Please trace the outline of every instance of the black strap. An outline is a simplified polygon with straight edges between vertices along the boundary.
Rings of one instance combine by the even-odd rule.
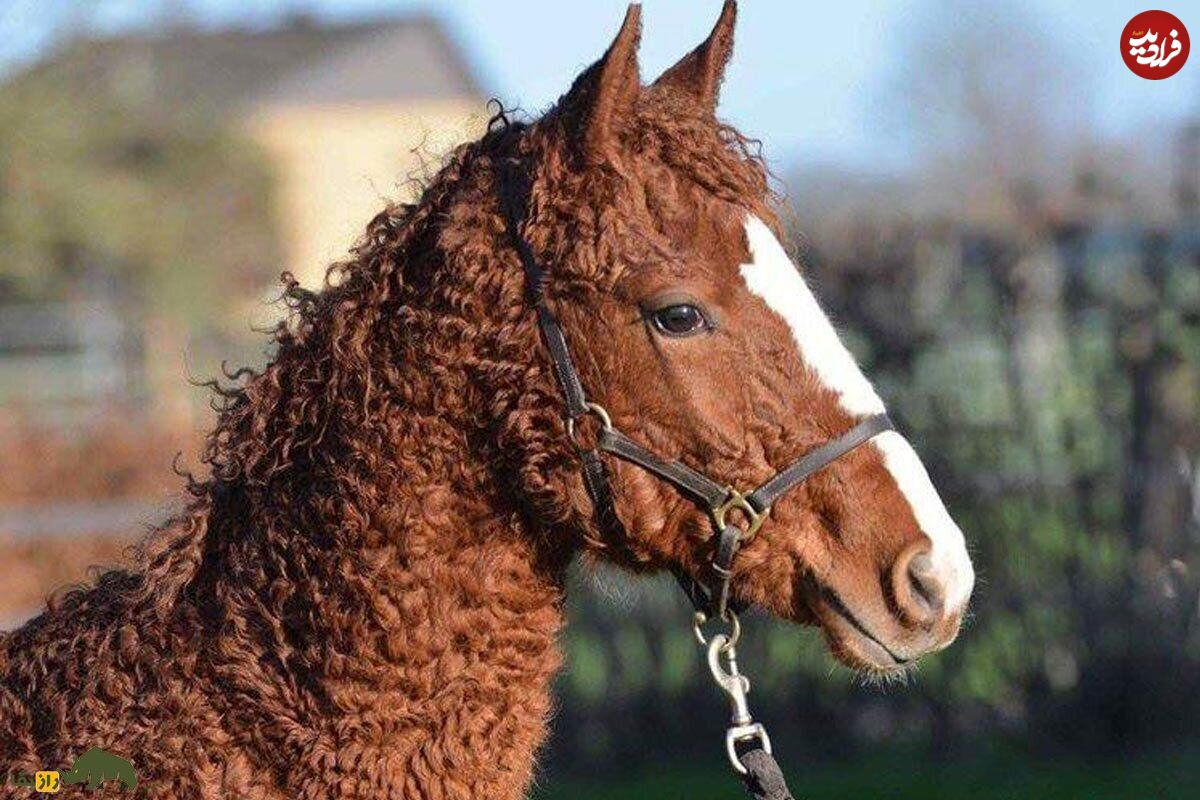
[[[595,518],[601,533],[607,536],[610,542],[615,540],[608,534],[622,525],[615,511],[615,504],[612,494],[608,471],[597,449],[581,451],[585,487],[593,504]]]
[[[542,268],[520,228],[524,213],[524,193],[522,179],[515,163],[505,160],[500,190],[500,198],[505,211],[506,225],[525,272],[527,295],[536,312],[540,332],[550,354],[555,375],[566,400],[568,418],[574,419],[586,413],[586,396],[572,359],[562,329],[546,304],[543,290],[547,272]]]
[[[794,800],[786,781],[778,764],[772,755],[759,747],[757,747],[739,755],[740,760],[747,770],[742,779],[749,794],[757,800]]]
[[[721,530],[717,543],[716,552],[711,564],[716,580],[711,593],[709,614],[711,618],[724,619],[729,605],[733,561],[742,543],[742,531],[734,525],[727,525]]]
[[[839,437],[805,454],[745,498],[759,512],[764,514],[777,499],[813,474],[882,432],[894,428],[886,413],[867,418]],[[599,433],[598,448],[646,470],[673,485],[709,510],[717,508],[729,497],[729,489],[676,460],[665,461],[614,427],[606,427]],[[740,529],[728,525],[718,532],[716,548],[711,564],[714,579],[711,583],[681,572],[676,572],[676,577],[693,607],[711,619],[724,618],[726,608],[732,607],[739,613],[745,604],[731,604],[730,592],[733,559],[743,540]]]
[[[765,512],[782,496],[815,473],[885,431],[894,429],[894,425],[888,414],[878,414],[864,419],[841,436],[806,453],[765,483],[746,496],[746,500],[760,513]],[[667,481],[711,509],[719,507],[729,495],[728,487],[710,479],[679,461],[662,459],[615,428],[609,427],[602,431],[598,445],[600,449],[633,463]]]
[[[570,355],[563,332],[556,319],[545,304],[539,292],[536,308],[538,322],[544,340],[551,355],[553,367],[566,401],[568,416],[574,420],[586,412],[586,396]]]
[[[524,216],[526,188],[517,162],[507,159],[501,163],[499,193],[509,235],[519,256],[526,279],[526,293],[535,310],[540,333],[549,353],[553,370],[565,400],[567,418],[574,421],[588,412],[587,398],[560,325],[545,301],[544,288],[546,272],[538,261],[521,229]],[[625,532],[616,511],[607,469],[597,449],[580,450],[583,469],[584,484],[592,504],[594,521],[606,541],[598,543],[604,547],[609,542],[625,541]]]
[[[730,595],[728,585],[710,585],[710,582],[699,579],[682,570],[675,570],[673,574],[678,584],[695,611],[703,613],[706,619],[721,619],[718,599],[723,593],[725,597],[725,608],[733,611],[740,616],[751,605],[748,601]]]
[[[884,413],[866,418],[841,436],[807,453],[747,496],[746,500],[760,512],[769,508],[782,496],[816,472],[883,432],[894,429],[894,425],[888,414]]]
[[[672,484],[710,509],[719,506],[727,497],[728,489],[678,461],[665,461],[637,443],[615,428],[606,428],[600,435],[599,448],[647,470]]]

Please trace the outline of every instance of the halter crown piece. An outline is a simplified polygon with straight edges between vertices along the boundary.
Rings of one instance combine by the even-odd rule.
[[[771,752],[771,744],[762,725],[752,721],[746,700],[750,680],[738,671],[735,647],[741,630],[736,613],[745,606],[730,596],[733,560],[741,546],[758,532],[776,501],[818,471],[895,425],[885,413],[867,417],[842,435],[802,455],[763,484],[747,492],[712,479],[677,460],[662,459],[616,428],[605,408],[587,397],[559,322],[546,304],[543,290],[546,274],[524,235],[526,193],[517,159],[506,159],[500,164],[499,193],[509,235],[522,263],[526,279],[527,298],[532,307],[564,399],[567,432],[580,457],[585,486],[592,503],[595,521],[606,539],[620,541],[626,534],[617,513],[603,454],[609,454],[651,473],[672,485],[707,511],[713,524],[715,543],[710,568],[714,581],[675,570],[676,578],[696,610],[694,628],[698,640],[708,648],[708,662],[716,684],[730,697],[734,715],[725,741],[730,761],[755,797],[773,800],[790,800],[791,796]],[[582,445],[575,434],[579,420],[592,415],[600,422],[600,432],[593,446]],[[701,629],[710,619],[728,621],[731,632],[717,634],[708,640]],[[738,745],[753,740],[761,745],[740,754]],[[725,657],[729,669],[722,668],[720,658]]]

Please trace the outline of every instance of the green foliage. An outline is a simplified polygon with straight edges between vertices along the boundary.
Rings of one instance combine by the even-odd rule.
[[[592,703],[600,702],[608,689],[608,662],[604,648],[599,640],[585,631],[581,631],[570,638],[568,644],[568,656],[571,667],[568,673],[570,689],[581,698]]]

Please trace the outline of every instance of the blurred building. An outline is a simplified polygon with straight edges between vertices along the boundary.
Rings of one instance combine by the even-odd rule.
[[[434,17],[419,15],[334,26],[300,16],[274,30],[208,30],[183,26],[113,38],[75,37],[0,88],[44,106],[89,104],[126,110],[127,130],[118,122],[91,139],[60,130],[78,124],[69,117],[46,125],[60,140],[28,127],[13,136],[51,141],[21,149],[38,155],[15,165],[13,186],[58,185],[74,177],[49,175],[63,149],[94,150],[75,157],[85,164],[113,162],[125,170],[111,194],[109,176],[78,175],[95,187],[58,193],[48,212],[30,211],[55,237],[64,226],[58,215],[110,215],[61,245],[53,241],[23,272],[61,272],[58,291],[16,289],[23,269],[0,260],[0,377],[0,412],[16,403],[39,414],[76,419],[91,405],[129,408],[178,419],[194,417],[196,395],[184,380],[187,374],[210,375],[222,358],[241,360],[245,351],[229,342],[279,315],[263,301],[277,295],[278,274],[286,268],[312,289],[320,286],[326,265],[342,257],[386,198],[409,199],[416,179],[433,170],[449,147],[477,134],[485,118],[484,97],[463,53]],[[159,232],[151,250],[169,262],[130,281],[125,242],[141,238],[159,215],[201,240]],[[185,193],[179,208],[165,211],[154,201],[120,207],[120,189],[151,183],[172,169],[175,195]],[[180,167],[202,145],[188,142],[189,133],[215,126],[229,133],[232,143]],[[228,155],[264,159],[268,178],[261,186],[237,179],[247,169]],[[189,173],[205,175],[226,171],[235,177],[188,198]],[[247,223],[260,206],[246,194],[264,195],[265,224]],[[65,250],[78,264],[51,264]],[[183,281],[180,272],[210,272]]]
[[[303,16],[273,31],[176,29],[160,35],[105,39],[66,49],[59,59],[89,73],[90,81],[112,81],[132,87],[148,84],[161,103],[183,115],[202,110],[228,119],[228,123],[265,149],[273,163],[278,189],[276,213],[288,267],[308,286],[319,286],[326,264],[340,257],[387,197],[404,195],[409,176],[422,170],[424,159],[436,159],[450,146],[475,135],[481,125],[484,97],[463,53],[437,21],[425,15],[345,25],[323,25]],[[53,60],[35,69],[52,69],[60,65]]]
[[[266,149],[279,171],[279,225],[291,269],[307,286],[319,286],[326,264],[340,257],[386,198],[405,194],[407,177],[422,173],[426,160],[435,161],[447,148],[477,134],[482,123],[483,96],[461,53],[433,18],[420,18],[348,28],[322,28],[302,23],[274,33],[195,36],[186,41],[194,51],[189,58],[201,75],[207,72],[219,92],[228,90],[235,121]]]

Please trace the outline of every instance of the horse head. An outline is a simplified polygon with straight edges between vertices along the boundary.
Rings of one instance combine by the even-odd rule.
[[[801,456],[841,436],[885,408],[781,244],[766,171],[748,139],[715,117],[718,93],[732,49],[736,6],[729,1],[709,37],[649,86],[640,82],[637,54],[640,32],[640,7],[632,6],[605,56],[583,72],[551,111],[523,130],[509,155],[526,166],[521,237],[547,271],[537,290],[559,321],[586,392],[636,444],[731,486],[758,486]],[[953,641],[975,580],[962,533],[948,514],[910,442],[889,429],[817,471],[776,503],[732,563],[731,595],[794,621],[821,626],[835,655],[854,667],[890,673]],[[700,577],[713,561],[714,535],[711,516],[667,482],[623,460],[604,458],[615,511],[624,534],[617,543],[599,526],[577,462],[568,453],[558,461],[541,460],[522,472],[526,492],[543,508],[568,509],[582,548],[640,571],[670,569]],[[562,411],[562,394],[550,385],[545,403]],[[568,431],[554,431],[561,444]]]

